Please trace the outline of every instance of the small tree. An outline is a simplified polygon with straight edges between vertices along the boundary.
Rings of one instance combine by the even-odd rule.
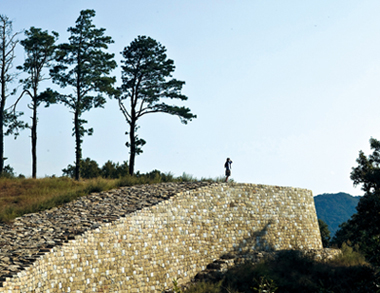
[[[129,141],[125,145],[130,148],[129,171],[130,175],[134,174],[135,156],[142,153],[142,147],[146,142],[137,135],[138,126],[137,122],[143,115],[154,113],[165,113],[178,116],[184,124],[197,117],[191,113],[189,108],[181,107],[173,105],[169,105],[161,101],[163,98],[178,99],[184,102],[188,98],[180,92],[185,82],[174,79],[170,79],[175,68],[173,60],[167,58],[165,47],[150,37],[142,36],[138,36],[128,47],[124,48],[122,54],[124,58],[122,62],[122,85],[118,93],[115,97],[118,101],[120,109],[129,125],[129,132],[125,132],[129,137]]]
[[[108,178],[115,179],[126,176],[128,173],[128,166],[127,162],[122,162],[124,163],[120,165],[119,163],[113,163],[112,161],[108,161],[102,166],[101,171],[101,176],[104,178]]]
[[[319,219],[318,218],[318,222],[321,235],[323,247],[328,247],[330,242],[331,237],[330,236],[330,232],[328,228],[328,226],[323,220]]]
[[[94,132],[92,128],[87,129],[83,126],[88,122],[81,117],[83,113],[93,108],[102,107],[106,101],[101,93],[111,94],[113,91],[112,85],[115,81],[115,77],[109,77],[110,71],[116,67],[116,63],[113,59],[115,55],[104,52],[113,41],[110,36],[104,36],[104,28],[97,29],[92,23],[92,19],[95,15],[95,10],[82,10],[76,22],[76,26],[68,29],[70,33],[69,43],[59,44],[56,61],[59,63],[50,72],[54,82],[58,83],[61,87],[72,86],[75,94],[61,95],[58,100],[68,107],[74,114],[74,123],[73,134],[76,144],[75,150],[76,154],[75,167],[75,179],[79,181],[80,175],[80,163],[82,156],[82,150],[81,145],[85,134],[91,135]]]
[[[352,168],[351,177],[355,186],[362,184],[362,190],[366,192],[360,199],[356,208],[357,212],[345,223],[341,225],[334,238],[333,243],[341,244],[349,241],[354,245],[359,245],[361,252],[363,252],[368,260],[375,265],[380,265],[380,178],[380,141],[370,138],[370,145],[373,152],[368,157],[360,150],[357,162],[359,166]]]
[[[97,178],[101,175],[101,171],[97,162],[88,158],[80,161],[80,169],[81,177],[85,179]],[[75,178],[75,165],[76,164],[72,165],[69,164],[66,169],[62,169],[63,175],[63,176],[67,176],[73,178]]]
[[[21,41],[21,45],[23,45],[26,54],[26,58],[23,66],[19,66],[18,69],[22,70],[28,74],[28,77],[19,81],[24,84],[24,90],[19,99],[25,94],[29,95],[32,101],[29,107],[32,111],[31,141],[32,149],[32,177],[36,179],[37,173],[37,109],[43,102],[47,108],[52,103],[56,102],[55,94],[50,89],[40,94],[39,87],[41,82],[46,79],[43,74],[43,69],[50,66],[50,62],[53,60],[56,47],[55,44],[59,34],[53,31],[51,36],[47,31],[42,31],[39,28],[31,27],[30,30],[24,31],[27,38]]]
[[[2,175],[4,170],[4,147],[4,136],[14,134],[16,139],[20,129],[27,127],[24,123],[17,119],[24,113],[20,112],[12,111],[6,108],[6,102],[10,95],[14,94],[15,90],[9,92],[9,84],[15,80],[17,74],[12,74],[11,71],[15,57],[15,48],[18,43],[17,36],[20,32],[13,33],[12,22],[4,15],[0,15],[0,175]]]

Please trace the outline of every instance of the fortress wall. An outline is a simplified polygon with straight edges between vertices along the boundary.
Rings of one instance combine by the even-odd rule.
[[[94,230],[88,231],[65,244],[53,248],[29,267],[3,282],[0,292],[153,292],[157,292],[171,285],[174,278],[181,283],[187,282],[210,262],[231,251],[251,249],[256,250],[297,248],[302,249],[321,249],[322,245],[312,193],[306,189],[248,184],[213,184],[199,189],[182,192],[169,199],[151,207],[136,211],[111,223],[105,224]]]

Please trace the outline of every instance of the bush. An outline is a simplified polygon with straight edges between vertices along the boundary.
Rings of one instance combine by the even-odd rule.
[[[9,165],[5,165],[3,169],[3,174],[2,172],[1,177],[6,178],[14,178],[15,176],[14,168],[13,168]]]
[[[90,179],[99,177],[101,173],[98,165],[96,161],[89,159],[91,158],[87,158],[85,159],[80,161],[80,177],[84,179]],[[75,178],[75,165],[76,164],[72,165],[69,164],[66,169],[62,169],[63,175],[63,176],[67,176],[71,178]]]
[[[342,245],[341,250],[342,254],[337,257],[333,260],[334,263],[345,266],[355,266],[368,265],[368,264],[365,259],[365,256],[363,255],[359,252],[359,247],[360,246],[356,245],[352,247],[350,242],[346,243],[345,241]]]
[[[104,178],[110,178],[115,179],[123,177],[128,175],[129,173],[128,163],[124,161],[120,166],[119,163],[114,163],[110,160],[105,163],[101,169],[101,176]]]
[[[348,248],[343,254],[343,258],[347,258],[346,262],[340,261],[334,261],[327,263],[319,262],[314,260],[310,257],[304,255],[298,251],[282,251],[278,252],[277,257],[269,258],[256,265],[249,263],[230,269],[226,274],[221,287],[240,292],[266,292],[274,292],[278,293],[285,292],[359,292],[377,292],[378,288],[376,284],[380,284],[380,280],[375,271],[372,267],[365,263],[359,264],[363,258],[359,256]],[[221,290],[220,292],[229,292]]]

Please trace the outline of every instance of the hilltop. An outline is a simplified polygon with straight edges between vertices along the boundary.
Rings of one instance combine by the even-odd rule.
[[[325,193],[314,197],[315,205],[318,218],[324,221],[328,226],[332,237],[338,229],[340,224],[348,220],[356,211],[356,207],[361,196],[353,196],[349,194],[341,192],[342,193],[329,194]]]

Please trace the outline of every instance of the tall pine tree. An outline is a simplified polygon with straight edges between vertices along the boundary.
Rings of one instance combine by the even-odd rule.
[[[19,99],[25,94],[29,95],[31,99],[31,103],[29,107],[32,111],[31,139],[32,149],[32,177],[36,179],[37,173],[37,109],[43,102],[47,108],[51,103],[55,103],[56,99],[54,93],[49,89],[43,92],[38,91],[41,81],[48,79],[43,75],[43,69],[50,66],[50,62],[54,59],[54,54],[56,49],[55,42],[59,34],[53,31],[51,36],[47,31],[43,31],[39,28],[31,27],[30,30],[26,30],[25,34],[27,38],[21,41],[21,44],[24,48],[26,54],[26,58],[23,65],[17,68],[29,74],[26,78],[20,81],[24,86],[24,90]]]
[[[58,99],[74,113],[74,123],[73,134],[76,144],[75,151],[76,155],[75,164],[75,179],[79,181],[80,175],[80,164],[82,156],[82,150],[81,145],[85,134],[91,135],[94,130],[91,128],[87,129],[83,126],[88,122],[81,117],[83,113],[93,108],[102,107],[106,101],[102,94],[111,94],[113,91],[112,85],[115,81],[115,77],[110,77],[109,75],[112,69],[116,68],[116,63],[113,59],[115,55],[105,52],[109,44],[113,43],[111,37],[104,35],[105,29],[103,28],[98,29],[92,23],[92,19],[95,15],[95,10],[82,10],[74,28],[70,27],[68,31],[71,35],[68,42],[58,46],[57,56],[56,61],[59,63],[51,70],[51,74],[53,81],[63,87],[71,86],[74,90],[74,94],[61,95]]]
[[[129,125],[129,141],[125,145],[130,148],[129,171],[130,175],[134,174],[135,156],[142,153],[142,147],[146,141],[138,137],[137,132],[138,126],[137,122],[142,116],[153,113],[165,113],[179,117],[182,123],[185,124],[197,116],[191,113],[189,108],[166,104],[162,99],[175,99],[183,101],[187,100],[187,96],[180,93],[185,82],[172,78],[172,73],[175,68],[173,60],[167,58],[166,52],[166,48],[152,38],[144,36],[138,36],[130,45],[123,50],[122,54],[124,58],[122,68],[122,85],[116,97],[118,101],[120,109]]]

